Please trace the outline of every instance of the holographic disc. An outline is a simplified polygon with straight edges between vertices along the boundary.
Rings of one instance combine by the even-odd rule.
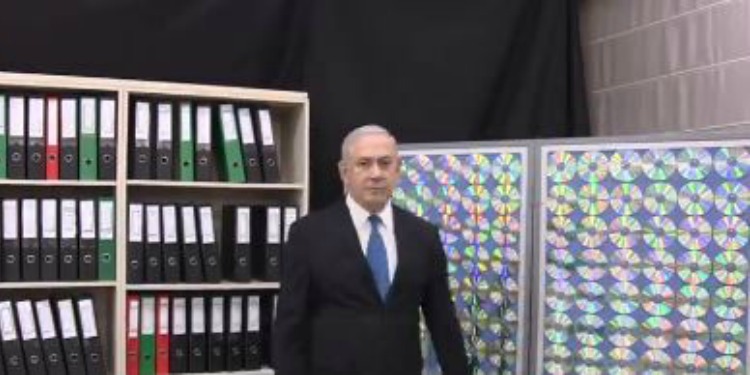
[[[714,168],[717,174],[726,179],[732,180],[739,179],[745,176],[750,168],[750,154],[744,147],[723,147],[717,151],[714,157]]]
[[[463,158],[461,174],[465,181],[471,185],[480,186],[486,183],[491,174],[491,169],[490,160],[484,154],[470,154]]]
[[[512,185],[500,185],[494,189],[492,201],[492,206],[498,215],[509,215],[517,211],[521,205],[521,196],[517,188]]]
[[[504,153],[495,157],[491,165],[491,175],[499,185],[507,185],[515,183],[521,175],[523,169],[520,158],[518,155],[511,153]]]
[[[607,226],[605,221],[599,217],[595,216],[586,216],[581,222],[581,228],[577,235],[578,239],[582,245],[588,248],[592,248],[600,246],[607,239]]]
[[[632,215],[638,212],[641,208],[643,204],[643,196],[640,188],[636,185],[627,183],[619,185],[613,189],[610,198],[610,205],[614,211],[621,215]]]
[[[745,374],[745,368],[742,363],[742,361],[735,357],[731,356],[721,356],[713,361],[710,368],[711,371],[710,374],[724,374],[728,375],[739,374]]]
[[[660,216],[667,215],[673,211],[677,202],[677,192],[673,186],[666,183],[655,183],[647,187],[644,198],[644,206],[651,214]]]
[[[574,156],[568,152],[562,151],[558,151],[549,154],[547,164],[547,176],[553,181],[558,183],[567,182],[573,179],[576,173],[577,165]]]
[[[746,332],[742,325],[733,321],[722,321],[714,326],[711,332],[711,336],[714,347],[719,353],[730,355],[738,354],[742,350],[746,340]]]
[[[625,347],[616,347],[610,351],[609,356],[613,365],[608,367],[608,375],[637,375],[637,365],[638,359],[636,355],[632,350]]]
[[[725,251],[716,256],[713,263],[714,277],[723,284],[732,285],[737,285],[741,283],[746,279],[748,272],[750,272],[750,267],[747,260],[741,252],[731,251]]]
[[[605,324],[600,316],[587,314],[580,317],[575,324],[576,337],[581,344],[588,346],[595,347],[601,343],[604,339],[603,335],[601,334]]]
[[[724,217],[717,222],[714,228],[713,233],[714,240],[718,245],[727,250],[739,250],[743,248],[747,245],[750,232],[750,228],[744,220],[737,216],[730,216],[728,217]]]
[[[640,304],[639,297],[639,290],[634,284],[627,282],[620,282],[615,284],[610,288],[608,290],[608,301],[612,310],[619,314],[627,315],[632,313],[638,309]]]
[[[665,283],[672,277],[676,270],[676,265],[674,257],[669,252],[658,250],[647,252],[647,256],[643,258],[643,266],[644,264],[643,272],[644,276],[655,283]]]
[[[642,166],[644,174],[650,179],[656,181],[663,181],[669,179],[676,169],[676,159],[672,151],[661,149],[657,149],[653,150],[646,152],[642,159]]]
[[[572,355],[571,351],[564,345],[555,344],[547,346],[544,351],[544,355],[545,359],[556,360],[564,361],[570,359]]]
[[[642,355],[641,360],[641,374],[654,375],[672,375],[672,359],[663,350],[649,350]]]
[[[740,215],[746,211],[750,202],[750,191],[742,184],[738,182],[724,182],[716,188],[715,201],[716,209],[726,215]]]
[[[434,178],[440,185],[447,186],[452,186],[456,184],[459,179],[459,173],[461,170],[461,161],[454,155],[440,155],[437,159],[434,171]]]
[[[616,246],[621,249],[635,247],[641,238],[642,229],[640,224],[636,219],[631,216],[621,216],[614,219],[610,225],[609,232],[610,241]]]
[[[565,344],[573,330],[573,323],[567,315],[555,312],[548,315],[545,321],[545,328],[544,335],[550,342],[560,344]]]
[[[493,239],[497,245],[505,247],[506,246],[517,244],[520,236],[520,222],[513,216],[498,216],[492,223],[490,231]]]
[[[609,203],[609,195],[606,189],[603,185],[596,183],[589,183],[582,186],[578,195],[578,206],[583,213],[587,215],[598,215],[606,211]]]
[[[675,336],[678,345],[684,352],[694,353],[702,351],[708,344],[709,340],[709,330],[707,325],[702,321],[695,319],[689,319],[681,322],[675,329]]]
[[[607,259],[603,252],[597,249],[588,249],[579,253],[579,260],[576,269],[579,276],[588,281],[595,281],[601,279],[606,273]]]
[[[707,245],[711,242],[712,232],[711,226],[707,220],[700,216],[689,216],[682,220],[679,226],[678,233],[678,240],[684,247],[690,250],[700,250],[705,249]]]
[[[544,365],[545,375],[566,375],[572,373],[573,367],[572,362],[564,361],[566,362],[556,361],[546,361],[545,359]]]
[[[552,278],[558,280],[563,280],[569,278],[574,267],[575,259],[569,251],[565,249],[549,249],[545,267],[548,275]]]
[[[575,301],[578,309],[587,314],[596,314],[604,308],[603,299],[605,292],[604,288],[600,284],[593,282],[584,282],[579,287],[579,293]]]
[[[554,216],[548,223],[546,235],[547,242],[554,247],[561,248],[567,247],[572,239],[575,239],[576,233],[575,225],[569,217],[563,216]]]
[[[650,348],[655,349],[663,349],[669,346],[672,341],[672,333],[673,325],[668,319],[661,317],[654,316],[646,319],[641,325],[642,342]]]
[[[575,210],[575,205],[577,202],[576,192],[569,186],[565,185],[554,185],[550,191],[549,196],[546,202],[547,203],[547,207],[552,214],[557,215],[567,215],[571,213]]]
[[[677,159],[677,170],[686,180],[702,180],[711,172],[712,166],[712,158],[710,152],[702,148],[686,148],[679,152]]]
[[[675,362],[675,373],[685,375],[709,375],[708,362],[701,355],[693,353],[684,353],[679,356]]]
[[[577,166],[577,171],[579,176],[583,181],[596,182],[603,181],[606,177],[608,172],[607,167],[608,159],[603,153],[594,151],[595,152],[585,152],[580,157]]]
[[[486,214],[490,207],[491,197],[490,193],[483,185],[470,185],[462,193],[461,206],[469,216],[477,216]]]
[[[629,347],[635,344],[639,340],[638,323],[631,317],[627,315],[618,315],[608,321],[607,326],[607,337],[611,344],[618,347]]]
[[[699,284],[706,280],[711,273],[711,262],[709,258],[705,253],[698,251],[688,251],[683,253],[678,257],[677,264],[677,272],[679,276],[685,283],[694,285]]]
[[[653,216],[645,224],[643,238],[647,245],[656,250],[665,250],[673,244],[676,238],[677,234],[676,226],[672,220],[667,217],[661,216]]]
[[[675,302],[674,294],[670,287],[665,284],[652,284],[644,288],[642,296],[642,309],[653,316],[664,316],[672,312]]]
[[[621,151],[617,151],[610,157],[609,170],[613,178],[622,182],[632,182],[642,173],[642,162],[638,153],[631,150],[623,150]]]
[[[746,293],[740,288],[733,286],[725,286],[716,290],[712,303],[714,312],[719,318],[729,320],[735,320],[744,316],[748,301]]]
[[[686,215],[703,215],[707,213],[714,204],[714,196],[712,191],[706,184],[699,182],[691,182],[681,187],[678,197],[678,204]]]
[[[612,277],[620,281],[633,281],[638,275],[642,266],[640,258],[637,253],[630,249],[621,249],[616,251],[615,251],[609,259],[610,267],[609,265],[609,270]]]
[[[706,315],[710,302],[709,295],[705,288],[697,285],[683,285],[680,289],[676,297],[676,305],[680,313],[687,318],[700,318]]]
[[[573,305],[576,292],[569,282],[562,280],[556,280],[549,286],[548,286],[545,298],[547,306],[551,309],[558,312],[564,312],[570,309]]]

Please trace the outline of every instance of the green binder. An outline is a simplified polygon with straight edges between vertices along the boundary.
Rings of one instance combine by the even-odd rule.
[[[180,104],[180,115],[179,119],[180,123],[179,164],[179,176],[182,181],[195,181],[195,148],[193,132],[193,110],[191,102],[185,102]]]
[[[238,135],[234,106],[230,104],[224,104],[220,106],[220,132],[221,140],[220,153],[222,161],[223,172],[228,182],[242,183],[246,182],[246,178],[240,141]]]
[[[97,114],[97,98],[91,97],[85,97],[81,99],[81,122],[79,144],[79,178],[82,180],[98,180],[98,147],[97,124],[98,117]]]
[[[7,125],[8,118],[7,101],[6,96],[0,94],[0,179],[7,179]]]
[[[155,324],[156,317],[155,302],[155,296],[143,296],[141,298],[142,309],[141,307],[141,324],[140,347],[140,375],[155,375],[156,370],[155,361],[156,348]]]
[[[99,199],[98,228],[98,258],[99,262],[98,267],[98,280],[115,280],[116,272],[115,263],[116,259],[114,234],[115,222],[114,203],[112,197],[104,197]]]

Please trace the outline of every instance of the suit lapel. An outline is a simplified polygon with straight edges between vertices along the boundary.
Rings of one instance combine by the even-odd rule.
[[[412,248],[412,239],[408,234],[407,228],[405,222],[404,212],[396,206],[392,204],[393,214],[393,222],[396,246],[397,260],[396,268],[387,299],[388,302],[393,299],[395,294],[399,292],[401,285],[404,270],[409,261],[408,254],[409,254],[408,249]]]

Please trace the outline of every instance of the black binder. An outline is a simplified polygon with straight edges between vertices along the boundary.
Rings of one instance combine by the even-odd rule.
[[[226,354],[227,358],[227,371],[238,371],[242,369],[245,363],[243,363],[245,355],[243,344],[243,330],[242,326],[243,308],[243,298],[240,296],[231,296],[229,302],[228,323],[227,338],[226,336],[227,346]]]
[[[198,231],[195,210],[195,206],[183,206],[181,209],[181,239],[184,261],[184,281],[191,283],[196,283],[204,281],[203,266],[200,245],[198,241]]]
[[[162,270],[161,228],[160,211],[160,205],[146,205],[146,226],[145,263],[145,283],[159,283],[163,281]]]
[[[222,255],[224,260],[224,273],[229,280],[240,282],[251,281],[251,208],[248,206],[224,206],[222,227],[224,234],[222,238],[224,251]]]
[[[63,349],[68,375],[85,375],[85,361],[79,337],[72,299],[63,299],[56,302],[58,323],[60,327]]]
[[[173,108],[172,103],[159,103],[157,109],[157,122],[155,138],[156,152],[156,178],[159,180],[172,180],[174,177],[174,133]]]
[[[261,167],[261,159],[259,153],[259,146],[255,137],[255,133],[253,123],[253,117],[250,108],[246,107],[242,107],[237,110],[238,122],[242,145],[244,164],[246,171],[247,181],[253,183],[263,182]]]
[[[281,259],[281,238],[283,229],[282,216],[282,209],[278,206],[269,206],[255,210],[255,216],[253,221],[256,229],[255,233],[259,234],[263,237],[256,243],[258,243],[254,261],[256,270],[256,275],[261,279],[267,281],[280,281]]]
[[[256,110],[256,140],[260,146],[262,163],[262,169],[264,181],[270,183],[276,183],[280,182],[280,168],[278,154],[278,149],[276,145],[273,128],[271,113],[270,109],[261,107]]]
[[[60,156],[60,178],[66,180],[75,180],[79,178],[78,173],[79,162],[78,161],[78,122],[79,117],[78,113],[78,100],[75,98],[63,98],[61,102],[61,117]]]
[[[183,373],[189,371],[188,354],[189,350],[187,330],[187,309],[185,297],[172,297],[172,310],[170,335],[170,353],[169,357],[170,369],[170,373]]]
[[[26,151],[26,164],[27,162],[26,175],[26,179],[46,179],[46,161],[45,156],[46,152],[45,147],[46,142],[44,134],[45,124],[45,101],[43,97],[29,97],[29,103]]]
[[[21,342],[19,335],[16,328],[15,316],[11,301],[2,301],[0,304],[0,337],[2,340],[2,349],[5,365],[7,375],[25,375],[26,371]]]
[[[214,168],[215,163],[213,153],[213,147],[211,135],[212,129],[212,113],[210,105],[198,105],[196,113],[196,177],[196,181],[212,181],[216,175]]]
[[[96,228],[97,216],[97,212],[94,199],[84,199],[79,202],[80,213],[79,218],[80,227],[79,254],[79,280],[94,280],[98,278],[97,268],[98,264],[97,227]]]
[[[9,99],[9,109],[8,150],[8,177],[12,179],[26,179],[26,99],[22,96],[11,96]]]
[[[132,145],[133,154],[131,174],[136,179],[152,179],[152,167],[151,146],[152,142],[151,125],[151,107],[149,102],[139,101],[135,105],[135,130]]]
[[[19,234],[19,219],[18,200],[14,199],[5,199],[3,202],[3,230],[2,253],[2,277],[3,281],[21,281],[20,257],[21,253],[20,246],[21,246]]]
[[[211,303],[210,318],[210,328],[208,346],[208,372],[220,372],[225,370],[225,365],[226,359],[225,350],[224,317],[224,296],[214,296],[210,298]]]
[[[189,364],[190,372],[205,372],[207,368],[207,354],[205,316],[205,297],[190,297],[190,328],[189,345],[190,349]]]
[[[107,375],[101,340],[98,331],[93,299],[89,297],[77,299],[78,315],[83,352],[86,371],[86,375]]]
[[[22,261],[21,270],[22,281],[38,281],[40,277],[39,248],[39,240],[38,229],[39,225],[38,210],[38,201],[35,199],[22,199],[21,212],[22,221],[21,229],[22,233],[21,244],[21,257]]]
[[[144,244],[143,237],[144,219],[143,204],[137,203],[131,203],[129,206],[128,239],[127,252],[127,272],[126,274],[127,282],[133,284],[138,283],[142,283],[144,278]]]
[[[61,212],[60,260],[60,280],[78,280],[78,275],[79,250],[78,248],[78,228],[77,201],[73,199],[62,199],[60,208]]]
[[[46,375],[46,369],[40,340],[37,332],[35,316],[31,301],[27,300],[23,300],[15,303],[21,336],[22,347],[25,359],[26,370],[29,375]]]
[[[59,280],[59,247],[58,224],[59,220],[58,211],[58,201],[55,199],[43,199],[41,205],[41,215],[42,219],[41,224],[40,256],[41,280]]]
[[[117,158],[117,152],[116,148],[117,140],[117,115],[116,102],[114,98],[103,98],[99,100],[100,106],[100,113],[99,153],[99,178],[102,180],[115,180],[116,176]]]
[[[204,268],[204,274],[206,282],[215,283],[220,282],[222,277],[221,272],[221,267],[219,253],[217,246],[213,221],[213,211],[211,206],[201,206],[199,209],[200,243]]]
[[[175,283],[181,281],[181,255],[178,241],[177,224],[177,213],[175,205],[166,205],[161,207],[162,211],[162,228],[163,226],[162,246],[164,270],[164,281],[171,283]]]
[[[40,330],[40,336],[42,343],[42,347],[45,365],[47,370],[50,375],[66,375],[67,371],[65,364],[62,350],[59,339],[57,334],[57,330],[49,300],[42,300],[35,302],[35,306]]]
[[[245,340],[244,344],[245,360],[244,369],[255,370],[260,368],[262,360],[261,341],[261,325],[260,302],[260,296],[256,295],[250,295],[246,297],[245,331]]]

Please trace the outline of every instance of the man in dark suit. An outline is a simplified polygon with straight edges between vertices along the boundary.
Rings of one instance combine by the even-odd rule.
[[[430,331],[444,375],[469,375],[467,359],[448,286],[445,254],[436,228],[423,220],[391,204],[391,194],[398,181],[401,163],[395,139],[383,127],[368,125],[353,130],[344,140],[339,170],[347,194],[345,199],[322,211],[309,215],[293,224],[283,256],[284,264],[274,332],[276,374],[281,375],[420,375],[422,367],[419,322],[421,308]]]

